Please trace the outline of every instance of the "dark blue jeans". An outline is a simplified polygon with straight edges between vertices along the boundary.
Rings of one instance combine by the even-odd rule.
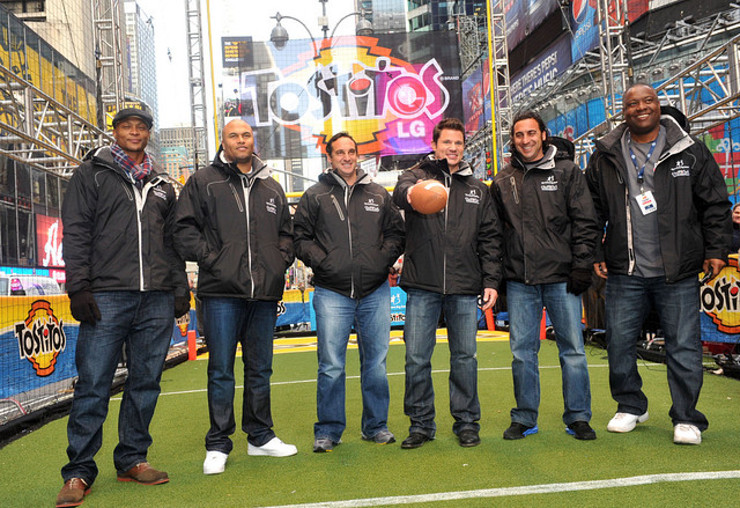
[[[577,421],[591,421],[591,399],[589,375],[580,320],[582,311],[580,297],[567,292],[565,283],[530,285],[509,281],[507,285],[507,301],[510,319],[510,345],[513,357],[512,370],[517,407],[511,409],[511,421],[530,427],[537,425],[540,396],[540,384],[538,364],[538,354],[540,346],[539,332],[543,306],[546,307],[555,331],[562,374],[562,390],[564,402],[563,421],[567,426]]]
[[[386,371],[386,359],[389,347],[391,322],[390,309],[390,289],[387,281],[378,288],[360,300],[350,298],[325,288],[315,287],[313,303],[316,314],[318,348],[317,412],[318,420],[314,426],[315,438],[327,437],[338,443],[346,427],[345,400],[345,370],[347,345],[352,326],[356,328],[361,370],[361,387],[363,407],[361,426],[362,434],[369,438],[386,429],[390,396]]]
[[[208,372],[208,399],[210,427],[205,439],[207,451],[218,451],[228,454],[234,448],[230,437],[235,431],[234,402],[235,387],[234,366],[237,343],[242,345],[242,361],[244,365],[244,385],[242,423],[242,430],[247,433],[249,442],[255,446],[262,446],[273,438],[270,393],[270,379],[272,372],[273,338],[277,309],[277,301],[255,301],[230,297],[202,297],[205,326],[205,339],[209,349]]]
[[[81,323],[75,357],[78,376],[67,431],[69,444],[67,450],[69,461],[61,470],[64,482],[74,477],[80,477],[91,486],[99,472],[93,458],[102,445],[102,427],[108,412],[111,385],[124,346],[126,352],[128,375],[125,382],[118,423],[119,442],[114,451],[114,465],[118,471],[126,471],[138,463],[146,460],[147,452],[152,440],[148,430],[160,391],[160,381],[164,362],[169,346],[174,317],[174,295],[169,292],[114,291],[93,293],[102,319],[95,324]]]
[[[698,278],[690,277],[673,284],[666,284],[664,277],[650,278],[610,274],[606,285],[606,323],[611,392],[618,405],[617,411],[640,415],[647,411],[648,401],[642,390],[642,380],[639,374],[636,361],[636,345],[644,320],[651,308],[656,308],[665,338],[668,383],[673,403],[669,413],[674,425],[684,423],[696,425],[702,431],[708,427],[707,418],[696,407],[703,382],[702,351],[699,311],[700,307]]]
[[[436,329],[441,310],[444,309],[450,352],[450,374],[449,379],[450,409],[455,421],[452,431],[457,434],[464,430],[479,430],[480,408],[477,391],[477,370],[476,347],[477,321],[477,295],[447,295],[416,289],[409,289],[406,310],[406,321],[404,329],[404,339],[406,343],[406,354],[404,412],[411,420],[410,433],[421,433],[433,438],[436,432],[434,394],[431,372],[431,359],[436,342]]]

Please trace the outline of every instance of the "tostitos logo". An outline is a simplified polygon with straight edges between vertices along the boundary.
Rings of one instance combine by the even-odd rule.
[[[63,322],[56,317],[49,302],[44,300],[33,301],[25,321],[15,324],[14,331],[18,343],[20,358],[29,360],[38,376],[43,377],[51,375],[54,371],[59,353],[66,349],[66,335],[63,329]]]
[[[738,259],[730,258],[727,265],[714,280],[702,286],[700,292],[702,309],[711,319],[719,331],[729,334],[735,334],[740,333],[740,275],[738,271]]]

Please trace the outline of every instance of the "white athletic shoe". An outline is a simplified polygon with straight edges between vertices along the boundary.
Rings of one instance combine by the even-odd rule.
[[[203,473],[207,475],[215,474],[219,474],[224,472],[228,454],[218,451],[208,451],[203,465]]]
[[[282,442],[278,437],[275,437],[264,445],[257,447],[248,442],[248,455],[253,456],[260,456],[283,457],[291,456],[297,454],[297,450],[296,446]]]
[[[627,433],[633,430],[637,423],[642,423],[648,420],[649,416],[648,411],[641,415],[637,415],[628,413],[617,412],[613,418],[609,422],[606,429],[610,432],[621,433]]]
[[[697,445],[701,444],[701,431],[695,425],[689,424],[678,424],[674,426],[674,443],[679,444],[684,444]]]

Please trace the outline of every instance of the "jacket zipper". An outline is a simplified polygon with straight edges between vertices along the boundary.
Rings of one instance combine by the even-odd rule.
[[[446,257],[447,252],[446,247],[443,247],[443,295],[447,293],[446,288],[446,270],[447,266]],[[451,182],[451,176],[449,175],[443,174],[444,178],[444,181],[448,196],[450,196]],[[444,210],[444,236],[446,239],[447,228],[447,224],[449,205],[449,201]]]
[[[142,219],[143,209],[149,189],[153,187],[152,181],[146,184],[141,191],[132,182],[133,191],[136,207],[138,242],[139,274],[140,281],[139,288],[141,292],[145,291],[143,264],[143,258]]]
[[[347,187],[344,189],[345,203],[345,208],[347,211],[347,223],[349,246],[349,252],[350,260],[354,259],[353,253],[352,240],[351,223],[349,211],[349,202],[354,187]],[[355,291],[354,270],[351,271],[350,288],[350,297],[353,298],[355,297]]]
[[[234,186],[231,182],[229,182],[229,186],[231,189],[236,202],[238,207],[238,210],[243,213],[244,211],[240,200],[239,199],[237,191]]]
[[[512,192],[515,203],[518,204],[520,203],[518,194],[517,190],[516,181],[514,176],[510,176],[510,183],[512,188]]]
[[[245,176],[241,176],[243,184],[243,191],[245,202],[244,211],[246,219],[247,239],[248,266],[249,276],[251,283],[251,290],[250,297],[254,299],[255,285],[252,276],[252,253],[251,244],[250,223],[249,198],[251,190],[251,186],[247,177]]]
[[[335,196],[332,193],[331,197],[338,214],[341,221],[344,221],[344,215],[341,209],[341,207]]]

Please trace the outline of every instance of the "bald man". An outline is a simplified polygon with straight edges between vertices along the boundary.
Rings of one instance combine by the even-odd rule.
[[[222,474],[233,445],[230,436],[236,431],[233,404],[235,390],[234,361],[237,343],[241,343],[244,368],[242,429],[248,436],[248,455],[282,457],[297,454],[297,447],[282,442],[273,432],[270,402],[273,336],[278,301],[282,298],[285,271],[294,259],[291,217],[283,189],[271,175],[272,171],[254,152],[253,128],[238,118],[223,128],[221,147],[212,163],[190,177],[179,198],[176,213],[175,245],[182,257],[199,264],[198,296],[203,302],[206,341],[209,349],[208,378],[208,400],[210,427],[205,439],[206,457],[203,467],[204,474]]]

